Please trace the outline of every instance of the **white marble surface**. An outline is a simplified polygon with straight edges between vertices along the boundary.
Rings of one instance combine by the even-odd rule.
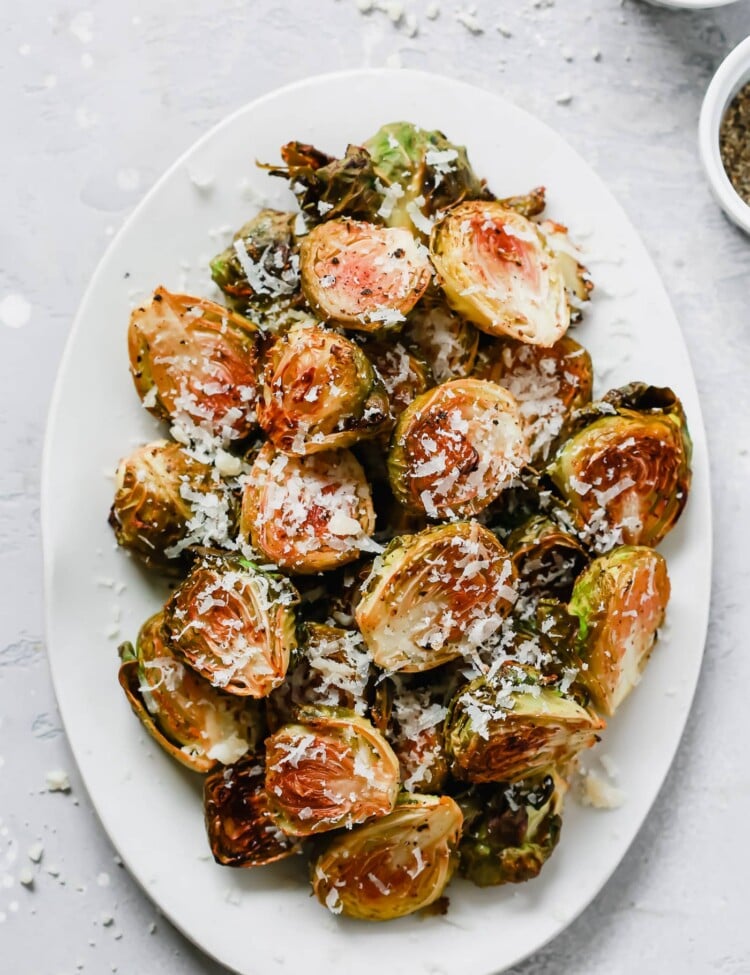
[[[560,129],[609,182],[642,234],[665,279],[685,332],[701,391],[713,463],[716,555],[711,626],[701,683],[680,752],[654,810],[622,865],[594,904],[562,936],[516,969],[515,975],[627,975],[633,972],[750,973],[750,858],[745,829],[750,816],[750,779],[745,726],[750,669],[750,571],[745,546],[750,538],[750,507],[746,500],[750,463],[750,241],[727,223],[710,198],[697,158],[695,130],[702,93],[718,60],[750,31],[750,2],[694,13],[660,10],[634,0],[486,0],[475,4],[477,33],[456,20],[459,3],[442,0],[437,20],[426,18],[429,2],[406,0],[400,6],[417,17],[417,36],[378,9],[364,15],[353,0],[125,0],[77,4],[37,0],[1,13],[0,102],[4,127],[0,189],[0,875],[0,969],[12,975],[70,975],[74,972],[193,975],[223,972],[172,929],[119,866],[82,787],[60,725],[44,656],[38,490],[41,446],[49,394],[69,326],[89,277],[111,236],[141,195],[177,154],[226,113],[270,88],[323,70],[386,63],[443,71],[505,94]],[[59,767],[69,773],[71,792],[48,792],[46,774]],[[44,847],[40,864],[32,864],[26,852],[38,840]]]

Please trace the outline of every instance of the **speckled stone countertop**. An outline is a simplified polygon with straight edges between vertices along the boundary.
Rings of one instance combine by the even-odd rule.
[[[44,652],[38,486],[45,415],[58,362],[79,300],[106,245],[135,203],[174,158],[224,115],[269,89],[316,72],[366,65],[408,66],[448,73],[504,94],[560,130],[609,183],[642,234],[665,280],[685,332],[702,399],[712,460],[716,555],[711,623],[701,682],[677,760],[639,838],[600,896],[564,934],[517,969],[514,975],[622,975],[669,972],[733,975],[750,972],[750,855],[746,835],[750,812],[750,766],[746,744],[750,663],[750,572],[745,546],[750,540],[750,240],[728,224],[710,197],[697,157],[696,127],[701,98],[717,62],[750,31],[750,2],[696,13],[658,9],[637,0],[505,0],[375,3],[364,0],[122,0],[118,3],[36,0],[3,12],[0,102],[4,127],[0,189],[0,912],[0,970],[11,975],[218,973],[223,970],[196,951],[157,912],[119,864],[78,777],[56,709]],[[68,773],[71,791],[51,791],[46,776],[55,769]]]

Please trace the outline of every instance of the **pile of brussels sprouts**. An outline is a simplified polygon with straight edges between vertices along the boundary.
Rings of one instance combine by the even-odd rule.
[[[675,523],[688,499],[691,445],[681,404],[671,390],[633,383],[592,402],[592,358],[566,331],[582,315],[592,287],[563,226],[543,218],[544,190],[499,200],[473,172],[464,149],[408,123],[395,123],[337,159],[299,142],[282,147],[283,167],[266,167],[289,181],[303,215],[263,209],[210,265],[227,305],[157,289],[150,303],[133,310],[129,330],[130,366],[142,404],[169,428],[169,438],[145,445],[120,463],[110,520],[120,545],[175,583],[168,601],[121,650],[120,685],[143,725],[175,760],[205,776],[205,816],[209,842],[219,864],[256,867],[302,852],[308,857],[313,891],[330,911],[368,920],[392,919],[425,908],[444,910],[446,886],[455,870],[482,887],[535,878],[559,841],[564,796],[579,753],[590,746],[642,675],[671,591],[665,561],[654,549]]]

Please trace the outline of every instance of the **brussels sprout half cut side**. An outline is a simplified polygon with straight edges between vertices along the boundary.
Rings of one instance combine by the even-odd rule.
[[[606,723],[559,690],[542,685],[542,675],[528,668],[506,663],[492,680],[478,678],[459,692],[451,703],[446,723],[446,746],[453,774],[458,778],[477,783],[490,782],[513,782],[536,775],[552,765],[561,765],[573,758],[578,752],[593,745]]]
[[[243,535],[250,537],[253,545],[279,566],[291,572],[303,574],[329,570],[356,560],[363,551],[380,551],[381,547],[370,539],[375,529],[375,517],[369,485],[362,468],[349,450],[321,452],[302,457],[284,454],[267,442],[256,457],[243,494],[240,529]]]
[[[472,372],[477,355],[480,333],[472,324],[452,310],[441,295],[429,291],[409,315],[403,331],[403,337],[418,347],[431,368],[436,382],[441,383],[468,377]]]
[[[265,771],[262,758],[250,755],[235,764],[216,771],[207,777],[204,783],[204,817],[209,844],[215,861],[221,865],[235,867],[254,867],[266,865],[301,852],[300,840],[288,836],[279,829],[271,813],[264,783]]]
[[[317,899],[333,913],[370,921],[385,921],[411,914],[432,904],[442,896],[456,866],[456,851],[462,824],[461,809],[449,796],[401,796],[395,809],[388,815],[338,836],[314,863],[312,869],[312,886]]]
[[[363,349],[369,360],[375,368],[385,387],[388,394],[391,415],[395,420],[415,398],[434,385],[433,375],[428,364],[418,351],[400,342],[384,342],[368,338],[363,344]]]
[[[430,245],[431,258],[447,298],[454,309],[489,334],[509,336],[533,345],[551,346],[564,334],[570,323],[570,310],[561,266],[535,223],[496,202],[467,202],[453,208],[433,227]]]
[[[308,302],[324,320],[336,322],[350,329],[367,332],[377,332],[400,325],[427,288],[432,274],[426,249],[416,241],[408,230],[382,227],[351,220],[337,220],[324,222],[312,230],[303,240],[300,253],[302,287]]]
[[[466,517],[478,513],[512,484],[529,457],[517,405],[512,395],[495,383],[471,378],[443,384],[417,397],[398,419],[387,464],[391,487],[397,500],[410,510],[424,513],[434,519]]]
[[[286,578],[259,569],[242,556],[206,553],[165,605],[165,631],[176,653],[212,685],[234,695],[264,698],[283,681],[287,671],[291,651],[296,648],[296,608],[299,601],[298,593]]]
[[[191,500],[217,495],[226,512],[226,529],[230,531],[234,521],[234,504],[218,478],[214,479],[212,468],[194,458],[179,443],[159,441],[141,447],[119,463],[116,474],[116,491],[109,519],[119,545],[133,552],[148,566],[164,572],[175,573],[182,567],[181,553],[194,513]]]
[[[377,665],[388,671],[418,672],[429,670],[461,656],[473,657],[481,646],[497,632],[516,599],[514,569],[509,555],[491,531],[474,522],[459,522],[429,528],[417,534],[394,539],[382,555],[377,557],[365,582],[355,612],[356,621]]]
[[[550,518],[544,515],[534,515],[512,532],[506,540],[507,547],[510,552],[520,580],[537,595],[555,597],[566,600],[570,598],[575,580],[588,563],[590,557],[579,541]]]
[[[157,416],[170,419],[190,434],[194,426],[213,436],[229,440],[244,438],[255,428],[259,354],[257,328],[249,321],[224,307],[209,300],[171,293],[163,288],[157,288],[150,303],[136,308],[131,315],[128,340],[131,373],[138,393],[146,407]]]
[[[296,723],[284,726],[266,740],[266,772],[265,787],[278,825],[289,835],[307,836],[363,822],[372,817],[385,815],[393,809],[399,789],[399,765],[390,745],[368,720],[352,712],[328,708],[316,707],[301,710]]]
[[[579,674],[578,680],[588,688],[595,706],[607,715],[612,715],[640,680],[655,643],[658,628],[662,624],[670,594],[670,585],[665,558],[649,547],[622,546],[594,560],[576,581],[568,610],[580,620],[579,653],[586,666]]]
[[[275,340],[265,358],[262,395],[258,408],[259,423],[271,442],[283,452],[299,455],[349,447],[360,440],[377,436],[392,423],[386,389],[361,348],[354,342],[335,332],[309,321],[296,324]]]
[[[131,643],[123,643],[119,649],[121,662],[119,680],[132,709],[146,730],[169,755],[188,768],[201,773],[209,772],[218,765],[231,763],[259,745],[263,734],[263,716],[253,701],[242,700],[217,690],[181,662],[163,635],[163,612],[149,619],[141,628],[134,649]]]
[[[440,793],[449,774],[443,739],[444,721],[447,711],[430,688],[407,688],[396,678],[390,682],[396,686],[393,692],[391,726],[389,737],[399,761],[403,786],[409,793]]]

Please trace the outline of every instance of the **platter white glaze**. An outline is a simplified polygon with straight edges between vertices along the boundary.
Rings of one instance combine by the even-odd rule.
[[[131,873],[174,924],[204,951],[242,975],[287,971],[303,963],[307,975],[342,971],[399,975],[464,973],[469,963],[473,975],[501,972],[554,937],[591,902],[626,853],[665,779],[689,713],[703,654],[710,592],[711,518],[706,443],[694,379],[679,326],[658,274],[635,230],[600,178],[554,131],[499,96],[445,78],[412,71],[366,70],[313,78],[262,97],[222,122],[177,161],[146,196],[112,243],[87,289],[66,348],[50,410],[42,485],[49,658],[58,701],[70,743],[99,817]],[[575,335],[592,351],[599,391],[635,379],[674,387],[684,402],[694,442],[694,482],[686,512],[663,546],[673,585],[668,622],[642,683],[621,709],[600,746],[619,768],[618,783],[626,795],[622,807],[604,812],[567,803],[561,843],[539,879],[519,887],[482,890],[454,880],[448,916],[406,919],[378,925],[335,918],[310,897],[302,858],[253,871],[235,871],[213,864],[203,832],[200,780],[163,755],[137,724],[117,683],[117,642],[131,637],[164,596],[157,583],[115,547],[106,519],[114,487],[109,473],[134,444],[163,435],[157,423],[139,404],[127,369],[126,328],[130,307],[158,284],[211,295],[206,260],[225,245],[222,228],[236,229],[261,206],[293,204],[282,183],[255,169],[254,160],[277,161],[280,144],[296,138],[338,155],[389,121],[403,118],[446,132],[451,140],[467,145],[473,165],[499,196],[520,193],[542,183],[548,188],[549,216],[568,225],[585,250],[597,289],[591,308]]]

